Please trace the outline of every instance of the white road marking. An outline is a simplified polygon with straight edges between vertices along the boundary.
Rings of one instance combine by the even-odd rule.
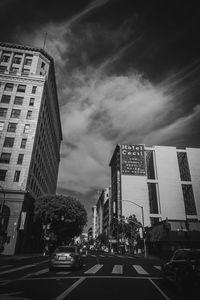
[[[156,283],[151,280],[153,279],[148,278],[149,280],[156,288],[162,295],[166,300],[170,300],[170,298],[155,284]]]
[[[71,273],[72,272],[67,271],[69,272],[63,271],[59,271],[61,272],[57,272],[57,274],[62,274],[67,275]]]
[[[112,274],[123,274],[123,266],[121,265],[115,265],[112,271]]]
[[[98,264],[96,265],[95,265],[91,268],[83,273],[87,274],[93,274],[99,271],[103,266],[104,265]]]
[[[83,278],[79,278],[79,280],[78,280],[73,284],[66,290],[64,292],[54,299],[55,300],[62,300],[73,290],[81,283],[85,280],[86,277],[81,277]]]
[[[154,268],[159,269],[157,270],[161,271],[161,266],[154,266]]]
[[[1,270],[0,275],[8,273],[11,273],[19,270],[26,269],[32,267],[34,267],[36,265],[34,264],[30,265],[28,265],[16,268],[9,269],[9,270],[2,271]]]
[[[100,255],[100,257],[106,257],[104,255]]]
[[[96,255],[91,255],[92,257],[96,257]]]
[[[37,265],[39,265],[49,261],[50,260],[47,260],[33,264],[23,266],[14,268],[7,270],[2,271],[1,270],[0,275],[3,274],[11,273],[16,271],[25,269],[33,267]]]
[[[9,268],[7,267],[12,267],[14,265],[2,265],[1,267],[0,265],[0,269]]]
[[[37,272],[33,273],[33,275],[38,275],[43,274],[49,272],[49,270],[50,269],[47,268],[43,269]]]
[[[134,268],[138,274],[143,275],[149,275],[149,273],[143,269],[140,265],[133,265]]]

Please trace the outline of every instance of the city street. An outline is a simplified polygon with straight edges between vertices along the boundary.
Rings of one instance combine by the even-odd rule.
[[[28,299],[41,300],[84,299],[93,299],[97,300],[104,299],[122,299],[125,297],[131,297],[135,299],[172,300],[183,299],[183,297],[178,297],[174,288],[163,283],[161,275],[161,266],[162,262],[160,259],[128,255],[121,255],[106,253],[90,253],[84,256],[84,267],[80,270],[60,270],[53,272],[49,272],[49,264],[47,256],[23,257],[8,257],[0,258],[0,300],[13,299],[17,300]]]

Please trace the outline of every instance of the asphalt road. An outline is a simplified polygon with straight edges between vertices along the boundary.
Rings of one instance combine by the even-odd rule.
[[[60,270],[56,272],[50,272],[48,257],[39,256],[37,257],[26,257],[0,258],[0,300],[23,300],[27,299],[36,300],[62,300],[66,299],[71,300],[87,299],[104,300],[119,300],[129,299],[140,300],[146,299],[153,300],[177,300],[188,299],[193,300],[193,297],[184,295],[178,296],[175,289],[171,286],[163,283],[161,273],[161,267],[162,261],[158,259],[135,256],[119,255],[106,253],[104,254],[94,254],[90,253],[84,257],[84,265],[82,269],[78,270]]]

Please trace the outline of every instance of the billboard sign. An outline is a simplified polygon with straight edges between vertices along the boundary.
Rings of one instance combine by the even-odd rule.
[[[121,164],[122,174],[125,175],[145,176],[146,174],[145,161],[145,156],[144,145],[128,145],[124,144],[122,145],[121,146],[121,158],[122,162]]]

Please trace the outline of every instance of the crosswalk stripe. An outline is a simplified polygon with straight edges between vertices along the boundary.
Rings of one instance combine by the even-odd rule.
[[[134,268],[138,274],[143,275],[149,275],[149,273],[143,269],[140,265],[133,265]]]
[[[161,271],[161,266],[154,266],[154,268],[159,269],[157,270]]]
[[[92,257],[96,257],[96,255],[91,255]]]
[[[104,255],[100,255],[100,257],[106,257]]]
[[[95,265],[91,268],[83,273],[87,274],[93,274],[99,271],[103,266],[104,265],[98,264],[96,265]]]
[[[114,267],[112,271],[112,274],[122,274],[123,272],[123,266],[121,265],[114,265]]]

